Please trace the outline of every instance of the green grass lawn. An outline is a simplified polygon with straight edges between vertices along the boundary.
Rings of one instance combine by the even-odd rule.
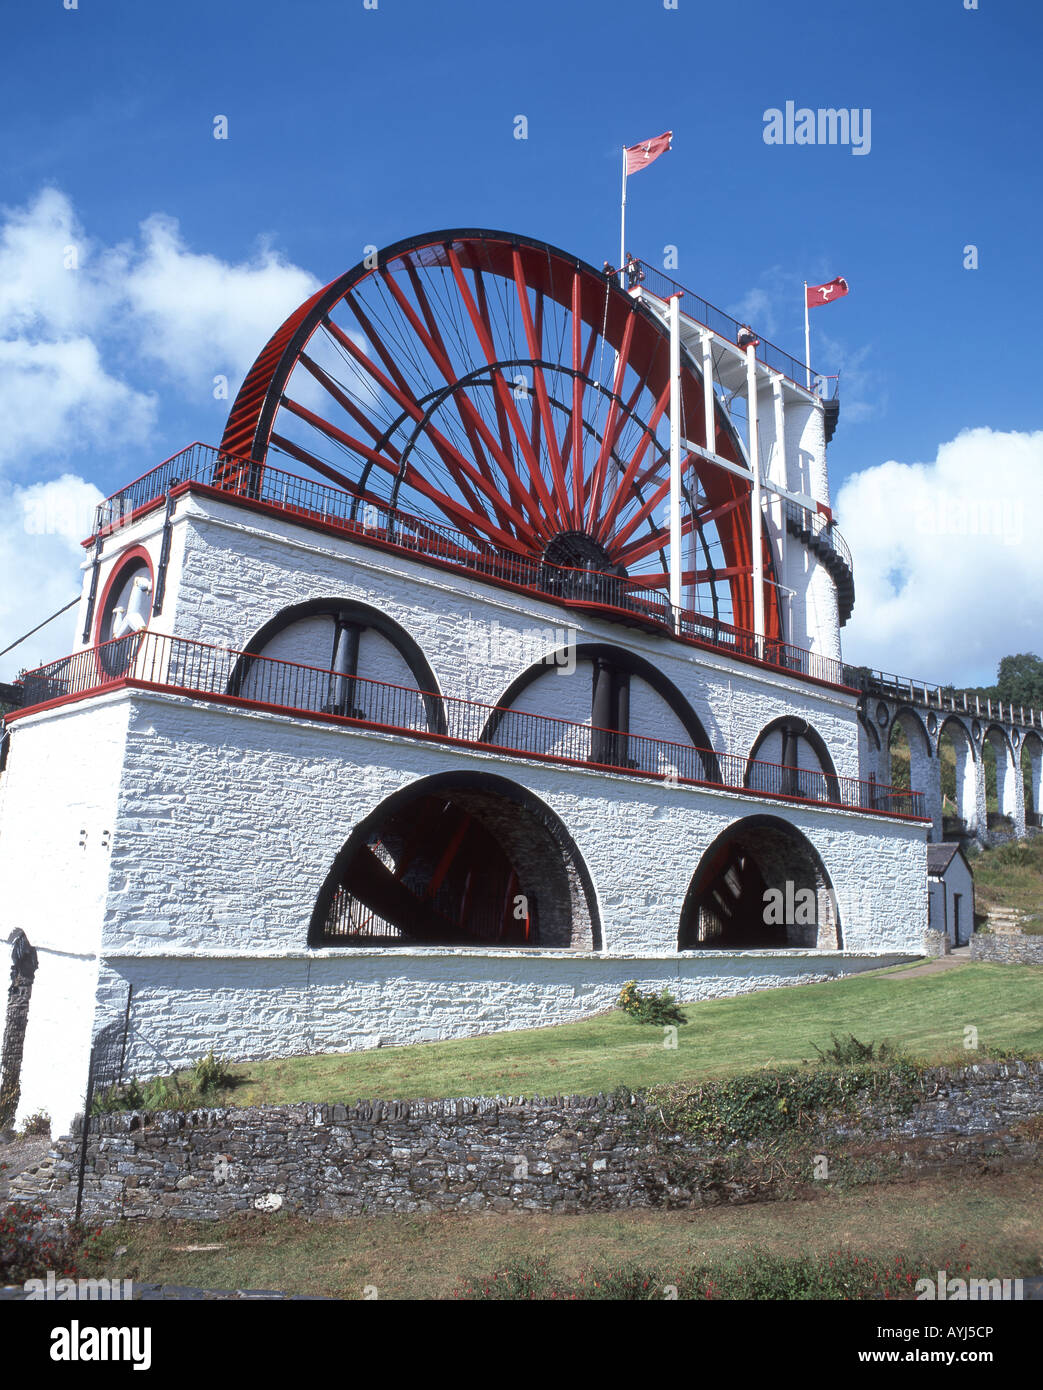
[[[367,1287],[381,1299],[448,1299],[472,1276],[487,1278],[514,1260],[545,1256],[553,1270],[572,1278],[586,1268],[632,1262],[669,1273],[702,1262],[715,1263],[757,1252],[789,1257],[825,1256],[839,1248],[889,1261],[900,1252],[922,1272],[931,1276],[948,1262],[954,1274],[966,1269],[1015,1277],[1040,1273],[1039,1213],[1043,1186],[1038,1170],[1022,1167],[1009,1172],[941,1177],[845,1192],[824,1191],[813,1200],[697,1210],[653,1210],[551,1215],[541,1213],[386,1215],[318,1222],[295,1217],[254,1215],[215,1223],[131,1222],[104,1229],[90,1272],[123,1278],[217,1289],[253,1288],[361,1299]]]
[[[361,1098],[402,1099],[506,1094],[513,1095],[591,1094],[670,1081],[693,1081],[815,1060],[814,1046],[827,1047],[833,1032],[875,1042],[890,1041],[918,1061],[972,1061],[963,1047],[965,1025],[975,1026],[981,1049],[1043,1053],[1043,967],[969,963],[934,974],[909,976],[907,969],[876,972],[836,982],[784,988],[685,1006],[689,1021],[679,1028],[677,1050],[665,1048],[663,1029],[634,1023],[617,1010],[572,1024],[406,1047],[245,1063],[232,1067],[237,1084],[214,1099],[214,1104],[250,1105],[316,1101],[352,1103]]]

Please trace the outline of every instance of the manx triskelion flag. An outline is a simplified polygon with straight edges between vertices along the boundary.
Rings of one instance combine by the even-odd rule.
[[[671,149],[672,131],[668,131],[657,137],[630,147],[625,147],[626,172],[628,176],[646,167],[661,155]]]

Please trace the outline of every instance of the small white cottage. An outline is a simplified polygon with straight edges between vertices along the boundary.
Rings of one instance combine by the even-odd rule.
[[[946,950],[968,944],[974,925],[974,881],[971,867],[959,843],[929,844],[927,848],[928,861],[929,928],[943,935],[946,941]]]

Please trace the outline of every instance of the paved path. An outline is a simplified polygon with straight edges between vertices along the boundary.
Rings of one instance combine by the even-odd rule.
[[[969,962],[970,958],[970,945],[956,948],[947,955],[934,958],[911,969],[902,969],[889,973],[879,973],[874,978],[892,980],[904,980],[919,976],[938,973]]]

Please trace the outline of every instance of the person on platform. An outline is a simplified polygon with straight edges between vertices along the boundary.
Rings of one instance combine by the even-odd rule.
[[[758,347],[760,341],[753,333],[748,325],[742,325],[739,330],[737,341],[738,346],[744,350],[749,346]]]

